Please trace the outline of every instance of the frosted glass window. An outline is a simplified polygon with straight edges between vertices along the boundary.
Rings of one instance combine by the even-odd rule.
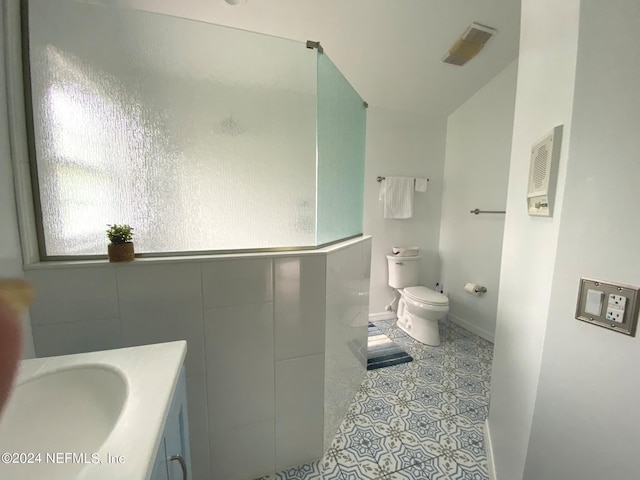
[[[365,158],[366,112],[363,100],[326,55],[318,55],[318,108],[317,131],[318,152],[317,195],[317,244],[324,244],[363,233],[364,164]]]
[[[37,172],[46,256],[92,255],[106,253],[106,223],[128,223],[134,227],[136,251],[142,253],[251,249],[316,245],[316,54],[302,43],[183,19],[131,10],[79,3],[73,0],[29,0],[29,42]]]

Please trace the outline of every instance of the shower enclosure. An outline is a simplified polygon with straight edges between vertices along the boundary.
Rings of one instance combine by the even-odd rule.
[[[186,373],[193,479],[250,480],[317,459],[328,449],[366,372],[366,357],[371,238],[362,235],[365,128],[366,105],[319,46],[174,17],[101,5],[105,0],[3,0],[10,17],[7,50],[16,50],[22,33],[25,79],[19,78],[18,54],[12,53],[8,99],[17,112],[24,82],[30,155],[24,155],[25,123],[19,115],[9,118],[13,127],[14,166],[21,174],[16,184],[19,209],[32,211],[28,193],[30,175],[37,229],[28,221],[21,231],[26,254],[25,276],[39,292],[30,314],[37,356],[51,356],[187,339]],[[153,257],[124,264],[106,263],[106,223],[133,225],[137,252]],[[41,262],[36,258],[33,229],[38,231]],[[23,32],[16,30],[22,13]]]
[[[171,16],[69,0],[28,0],[28,41],[32,118],[33,165],[41,258],[104,255],[106,224],[127,223],[135,228],[136,252],[152,255],[292,248],[312,248],[362,234],[366,104],[322,50],[304,43]]]

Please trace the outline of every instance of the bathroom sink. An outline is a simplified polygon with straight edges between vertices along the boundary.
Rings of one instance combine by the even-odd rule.
[[[149,480],[161,445],[164,426],[186,353],[186,341],[164,343],[95,352],[22,360],[14,390],[0,418],[0,479],[39,480]]]
[[[0,452],[39,453],[41,459],[34,458],[27,471],[36,479],[38,471],[49,467],[51,462],[61,460],[55,471],[55,477],[69,474],[82,468],[92,461],[91,453],[98,451],[115,426],[126,401],[128,388],[124,375],[114,368],[98,365],[85,365],[58,369],[32,378],[16,386],[0,422]],[[68,452],[81,455],[70,461],[46,456]],[[17,458],[18,462],[23,463],[23,459]]]

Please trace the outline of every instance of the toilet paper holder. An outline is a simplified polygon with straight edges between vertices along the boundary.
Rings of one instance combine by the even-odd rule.
[[[481,293],[485,293],[487,292],[487,288],[483,286],[473,283],[468,283],[464,285],[464,290],[469,293],[475,295],[480,295]]]

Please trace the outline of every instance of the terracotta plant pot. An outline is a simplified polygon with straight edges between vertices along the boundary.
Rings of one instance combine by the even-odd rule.
[[[134,260],[134,244],[131,242],[120,244],[108,244],[108,254],[109,262],[128,262]]]

